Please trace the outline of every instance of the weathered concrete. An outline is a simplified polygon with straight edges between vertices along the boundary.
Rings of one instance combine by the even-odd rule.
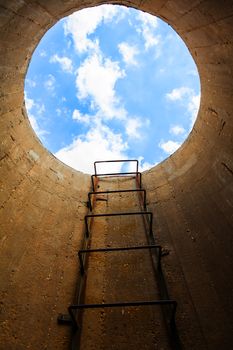
[[[201,105],[197,121],[191,134],[181,149],[163,163],[144,174],[143,183],[147,189],[149,206],[155,213],[156,219],[155,227],[159,241],[170,249],[170,255],[166,257],[164,264],[172,296],[180,303],[177,319],[181,334],[187,333],[190,340],[189,349],[194,348],[196,334],[190,332],[190,324],[198,322],[200,333],[200,349],[231,349],[233,341],[232,270],[233,182],[233,50],[232,46],[233,26],[233,2],[212,0],[162,0],[126,1],[109,1],[139,8],[157,15],[169,23],[185,41],[197,65],[201,80]],[[1,136],[0,159],[0,177],[1,269],[1,349],[67,349],[69,330],[56,327],[56,313],[64,310],[71,301],[76,277],[75,253],[80,241],[83,215],[86,209],[84,203],[89,185],[89,177],[67,167],[45,150],[30,127],[24,107],[23,87],[26,70],[33,51],[41,37],[57,20],[70,13],[81,8],[107,2],[103,1],[7,0],[0,0],[0,132]]]

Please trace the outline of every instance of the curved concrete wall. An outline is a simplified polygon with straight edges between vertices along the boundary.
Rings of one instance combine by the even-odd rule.
[[[121,4],[138,8],[159,16],[173,26],[186,43],[198,67],[201,80],[202,97],[198,119],[190,136],[181,149],[158,166],[144,174],[143,183],[147,189],[150,209],[156,214],[155,231],[159,240],[169,251],[163,262],[171,294],[179,303],[177,322],[184,349],[231,349],[233,340],[231,327],[233,319],[232,304],[232,285],[233,167],[233,57],[232,53],[233,19],[233,4],[231,0],[221,2],[213,0],[153,0],[137,1],[121,1]],[[58,20],[73,11],[107,1],[87,1],[1,0],[0,5],[0,132],[1,136],[0,159],[0,210],[1,294],[0,315],[2,323],[1,338],[2,349],[66,349],[69,342],[69,330],[56,326],[57,312],[63,312],[72,301],[75,285],[77,268],[75,258],[83,227],[82,218],[86,211],[85,202],[90,184],[89,176],[75,171],[61,163],[45,150],[30,127],[24,105],[24,78],[31,55],[42,35]]]

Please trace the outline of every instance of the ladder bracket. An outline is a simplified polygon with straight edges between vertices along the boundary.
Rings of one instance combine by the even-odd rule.
[[[72,325],[72,320],[69,314],[60,314],[62,313],[58,314],[57,321],[58,324],[64,325],[68,325],[68,326]]]
[[[163,248],[162,247],[161,256],[162,257],[166,256],[170,254],[170,250]]]

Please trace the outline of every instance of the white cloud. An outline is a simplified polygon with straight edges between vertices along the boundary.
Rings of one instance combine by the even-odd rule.
[[[25,94],[25,103],[27,111],[30,111],[35,105],[35,104],[34,100],[28,97],[26,91]]]
[[[131,138],[140,138],[140,134],[138,129],[142,126],[142,122],[137,118],[131,119],[133,118],[128,118],[126,121],[126,134]]]
[[[145,162],[144,161],[144,157],[140,157],[138,158],[139,162],[139,171],[142,172],[150,169],[158,164],[158,162],[153,163]]]
[[[32,109],[35,109],[36,110],[36,114],[40,115],[44,113],[45,111],[45,105],[43,104],[36,103],[33,99],[29,98],[26,91],[25,92],[25,102],[26,110],[30,113]]]
[[[54,76],[51,73],[50,75],[49,73],[48,78],[44,83],[45,88],[49,91],[52,92],[53,92],[55,88],[55,84],[56,80]]]
[[[180,146],[181,144],[177,142],[170,140],[166,142],[161,141],[159,144],[159,146],[165,153],[170,154],[174,153]]]
[[[32,88],[36,86],[36,82],[34,80],[30,79],[28,79],[27,77],[26,82],[30,88],[31,86]]]
[[[42,57],[46,57],[47,55],[46,51],[45,50],[41,50],[39,53],[40,56]]]
[[[200,94],[196,94],[194,90],[191,88],[185,86],[181,86],[183,87],[173,89],[171,92],[166,94],[166,98],[171,101],[180,101],[187,109],[190,116],[190,129],[192,128],[197,116],[198,108],[199,110],[200,100]]]
[[[125,152],[127,149],[127,144],[123,142],[121,134],[116,134],[111,131],[108,127],[101,124],[102,123],[98,123],[92,128],[91,128],[85,136],[80,136],[75,139],[72,144],[58,151],[55,155],[62,161],[74,168],[78,170],[82,171],[86,173],[93,173],[93,164],[95,160],[127,159]],[[109,171],[109,165],[101,168],[101,172]],[[119,171],[119,167],[122,165],[116,164],[115,167],[110,171]]]
[[[137,27],[137,32],[142,34],[143,39],[144,37],[145,45],[145,49],[147,50],[157,47],[156,58],[159,57],[160,53],[160,47],[157,46],[160,44],[161,39],[160,35],[155,34],[155,30],[157,29],[158,25],[158,20],[156,17],[144,12],[139,12],[137,18],[141,23],[141,27]]]
[[[103,20],[103,22],[107,22],[111,21],[114,17],[118,15],[120,11],[118,7],[113,5],[103,5],[95,7],[84,9],[74,13],[67,17],[64,25],[65,35],[71,34],[74,42],[75,47],[78,53],[83,53],[94,49],[94,52],[98,47],[98,41],[91,40],[88,36],[93,33]]]
[[[56,111],[57,115],[60,116],[61,116],[62,112],[60,108],[57,108]]]
[[[29,119],[32,127],[37,134],[39,135],[40,131],[40,129],[36,120],[34,116],[33,115],[29,115]]]
[[[141,11],[139,11],[138,14],[137,18],[145,25],[143,26],[148,26],[154,29],[156,29],[158,26],[158,21],[157,17],[154,16],[148,13]]]
[[[104,58],[100,52],[99,53],[95,53],[86,59],[77,71],[76,86],[78,90],[77,98],[81,99],[92,98],[92,108],[98,110],[101,117],[109,118],[110,119],[114,117],[120,118],[120,119],[125,117],[126,112],[123,108],[119,106],[119,100],[116,95],[115,89],[115,85],[118,79],[122,78],[126,75],[120,68],[118,62],[114,62],[107,58]]]
[[[158,164],[158,162],[152,163],[146,162],[144,161],[144,157],[140,156],[138,158],[139,168],[139,172],[142,172],[147,170],[150,169]],[[130,172],[134,172],[136,171],[136,167],[135,162],[129,162],[127,167],[127,171]]]
[[[61,67],[61,69],[65,72],[72,73],[73,69],[72,60],[69,58],[65,56],[61,57],[56,54],[50,58],[50,62],[53,63],[59,63]]]
[[[175,125],[171,127],[170,128],[169,132],[172,134],[178,136],[176,135],[181,135],[185,133],[185,129],[181,126],[179,125]]]
[[[188,74],[195,77],[199,77],[197,69],[192,69],[188,71]]]
[[[158,164],[156,161],[156,163],[142,162],[144,163],[139,166],[139,171],[142,172],[150,169]]]
[[[89,124],[90,122],[90,115],[86,114],[81,114],[79,110],[75,109],[73,112],[72,117],[73,120],[76,120],[81,123]]]
[[[82,109],[69,112],[69,119],[72,113],[72,119],[80,123],[89,124],[91,119],[94,123],[101,121],[101,127],[91,128],[87,135],[77,136],[73,143],[58,152],[69,158],[72,164],[76,164],[76,156],[83,169],[87,168],[85,152],[92,154],[95,161],[103,154],[103,158],[109,158],[112,154],[119,158],[125,157],[127,147],[120,135],[109,131],[108,127],[103,125],[104,122],[110,123],[109,118],[119,118],[114,124],[119,128],[119,119],[125,131],[129,141],[133,138],[140,138],[140,128],[150,124],[139,118],[134,119],[126,110],[117,92],[116,85],[119,80],[126,76],[119,63],[103,56],[98,40],[94,38],[96,28],[104,21],[106,22],[119,17],[116,6],[108,5],[80,11],[64,20],[64,27],[71,43],[73,42],[78,53],[86,53],[82,57],[81,65],[75,73],[76,79],[77,97],[84,102],[85,111],[89,110],[90,114],[82,114]],[[140,41],[145,45],[142,49],[146,50],[153,49],[156,53],[161,44],[157,29],[158,21],[156,17],[141,12],[138,16],[137,28],[140,35]],[[180,88],[174,89],[167,94],[167,99],[171,101],[179,101],[183,102],[186,97],[186,111],[195,117],[199,96],[195,95],[193,90],[185,86]],[[124,42],[124,37],[118,47],[124,61],[128,64],[137,65],[137,47]],[[61,65],[62,69],[68,72],[73,70],[72,62],[63,50],[61,57],[57,54],[51,57],[50,61]],[[35,112],[37,108],[31,98],[26,103],[36,117],[31,114],[30,119],[35,129],[40,129],[39,125],[44,126],[42,118]],[[160,139],[160,148],[169,154],[179,147],[180,143],[170,140],[166,142]],[[55,77],[50,74],[44,85],[52,93],[57,86]],[[182,135],[184,128],[179,125],[171,125],[170,132],[174,136]],[[139,169],[144,170],[155,165],[141,160]],[[60,103],[56,111],[57,115],[65,114],[63,108]],[[118,151],[112,149],[113,139],[118,146]],[[179,139],[171,135],[164,140]],[[44,111],[41,105],[41,114]],[[63,96],[62,101],[67,100]],[[39,133],[45,133],[41,129]],[[46,56],[46,52],[41,56]],[[179,123],[174,120],[174,124]]]
[[[121,54],[124,62],[129,65],[138,65],[137,60],[136,62],[135,56],[139,53],[138,49],[134,46],[127,44],[129,43],[123,42],[119,44],[118,47]]]
[[[159,163],[154,163],[144,162],[143,164],[139,166],[139,171],[142,172],[150,169],[158,164]]]
[[[89,37],[94,33],[100,23],[110,21],[114,18],[116,20],[121,19],[122,15],[126,11],[116,6],[111,6],[107,5],[83,10],[76,13],[68,17],[65,23],[64,27],[66,35],[71,34],[73,38],[76,50],[80,53],[88,53],[88,55],[77,70],[76,82],[77,96],[79,100],[86,100],[92,110],[95,114],[93,115],[81,114],[80,111],[74,111],[73,118],[81,123],[89,123],[90,119],[103,121],[115,118],[124,122],[127,136],[131,138],[140,138],[138,130],[141,126],[141,122],[138,118],[134,120],[129,117],[120,99],[116,93],[116,84],[118,80],[125,77],[125,72],[120,68],[119,64],[104,56],[100,49],[98,41]],[[137,48],[126,43],[122,42],[118,47],[126,63],[136,65],[135,55],[138,53]],[[157,24],[155,17],[144,15],[142,13],[142,22],[146,25],[154,28]]]
[[[46,105],[42,104],[41,105],[37,103],[36,105],[37,109],[37,114],[43,114],[45,111],[45,106]]]
[[[181,100],[185,97],[189,96],[195,92],[191,88],[183,86],[183,87],[173,89],[171,92],[166,94],[166,97],[167,99],[172,101]]]
[[[47,135],[48,133],[49,135],[49,132],[45,130],[40,127],[35,116],[31,114],[28,115],[30,123],[33,129],[37,135],[37,136],[42,138],[43,140],[43,136]]]
[[[39,126],[36,116],[33,114],[32,113],[32,109],[34,109],[36,113],[36,115],[40,115],[39,116],[45,111],[45,107],[44,104],[41,105],[37,103],[32,99],[28,97],[26,90],[25,93],[25,104],[28,115],[29,120],[32,127],[36,134],[43,139],[43,136],[50,133],[48,131],[44,130]]]
[[[200,104],[200,94],[196,94],[198,95],[192,95],[188,103],[188,111],[189,111],[191,115],[190,120],[190,128],[192,128],[197,116],[198,111]]]

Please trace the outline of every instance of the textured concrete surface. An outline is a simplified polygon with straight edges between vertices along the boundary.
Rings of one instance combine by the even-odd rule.
[[[233,0],[218,1],[214,0],[149,0],[139,1],[110,1],[135,7],[159,16],[170,24],[184,40],[197,64],[201,81],[201,105],[197,121],[189,138],[175,154],[153,169],[143,175],[143,184],[148,192],[148,203],[156,218],[154,229],[160,242],[171,251],[164,261],[164,266],[172,296],[179,301],[177,320],[180,333],[190,341],[186,349],[194,349],[198,341],[198,349],[231,349],[233,341],[232,270],[233,182],[233,57],[232,53],[233,21]],[[85,202],[90,183],[88,176],[68,168],[45,150],[30,127],[24,105],[23,87],[25,74],[34,49],[45,32],[62,17],[78,9],[106,2],[104,1],[0,0],[0,149],[0,225],[1,283],[0,287],[1,349],[67,349],[69,344],[69,329],[56,326],[56,314],[64,310],[72,300],[77,271],[76,252],[79,246],[83,223],[82,218],[86,211]]]

